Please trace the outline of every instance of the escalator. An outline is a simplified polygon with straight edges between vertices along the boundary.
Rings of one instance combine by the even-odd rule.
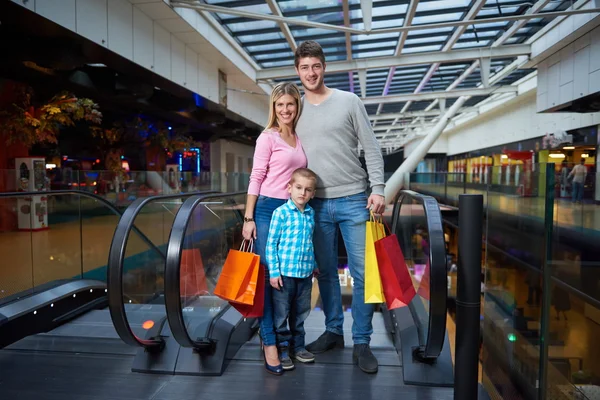
[[[324,397],[373,397],[377,387],[377,398],[451,399],[453,392],[451,385],[453,373],[445,329],[446,272],[443,237],[438,234],[439,209],[431,198],[405,191],[395,205],[391,219],[393,232],[397,235],[416,286],[418,294],[407,307],[389,311],[384,308],[375,313],[371,346],[381,366],[377,375],[363,374],[352,362],[351,317],[349,305],[345,305],[345,324],[346,348],[319,354],[315,364],[303,365],[281,377],[272,377],[265,371],[258,341],[256,320],[244,318],[226,302],[211,295],[229,248],[239,248],[245,193],[191,195],[171,213],[162,215],[165,223],[158,227],[149,207],[159,207],[164,198],[131,205],[120,220],[112,238],[108,266],[108,308],[90,311],[45,334],[28,337],[0,352],[0,369],[7,372],[0,376],[0,390],[10,398],[38,398],[41,392],[47,398],[176,399],[210,397],[243,399],[282,396],[291,398]],[[314,308],[305,324],[307,342],[316,339],[324,330],[324,316],[315,295]],[[139,253],[140,239],[133,229],[135,223],[144,235],[169,237],[158,250]],[[352,277],[343,269],[339,269],[342,292],[352,292]],[[44,378],[40,384],[31,374]],[[146,216],[149,223],[141,223]]]
[[[108,301],[106,280],[109,238],[115,233],[115,226],[124,221],[123,217],[135,215],[131,221],[132,241],[127,259],[128,267],[133,271],[139,270],[141,265],[160,265],[164,263],[168,234],[172,225],[172,217],[186,195],[159,196],[137,200],[123,213],[104,198],[88,192],[75,190],[62,190],[43,193],[50,199],[61,199],[57,201],[49,201],[49,221],[50,229],[44,232],[26,233],[31,241],[31,272],[27,279],[14,279],[12,287],[21,288],[26,280],[30,285],[26,290],[17,291],[0,299],[0,348],[8,347],[13,350],[44,349],[54,349],[59,337],[61,346],[66,345],[64,338],[68,338],[81,345],[80,350],[86,352],[90,345],[99,350],[88,338],[97,338],[102,342],[109,338],[118,339],[108,314]],[[0,198],[27,198],[40,192],[0,193]],[[133,220],[143,209],[143,215],[133,225]],[[43,263],[44,259],[55,260],[60,263]],[[63,244],[64,248],[56,250],[55,243]],[[72,265],[74,259],[79,260],[79,265]],[[63,256],[62,260],[60,254],[69,254],[74,257]],[[105,246],[99,252],[98,246]]]

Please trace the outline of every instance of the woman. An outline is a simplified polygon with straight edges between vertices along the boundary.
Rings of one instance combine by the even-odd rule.
[[[285,203],[289,197],[287,186],[293,171],[298,168],[306,167],[307,161],[299,139],[295,133],[295,127],[301,112],[301,98],[299,90],[294,83],[280,83],[274,88],[270,98],[270,106],[269,119],[265,129],[256,141],[253,166],[248,191],[243,230],[243,237],[247,240],[255,239],[255,251],[260,257],[261,263],[265,263],[265,247],[271,218],[274,210]],[[269,282],[268,268],[265,268],[265,296],[263,316],[260,320],[260,335],[264,353],[265,367],[271,374],[282,375],[283,369],[278,354],[274,329],[272,295],[272,288]]]

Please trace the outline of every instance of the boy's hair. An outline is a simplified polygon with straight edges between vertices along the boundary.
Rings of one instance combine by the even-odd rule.
[[[292,174],[290,181],[290,186],[294,182],[297,177],[303,177],[312,180],[316,186],[317,179],[317,175],[311,170],[307,168],[297,168]]]
[[[296,69],[299,64],[299,59],[307,57],[312,57],[319,58],[323,65],[325,65],[325,58],[323,50],[321,46],[318,42],[312,40],[308,40],[301,43],[296,49],[294,58],[295,64]]]

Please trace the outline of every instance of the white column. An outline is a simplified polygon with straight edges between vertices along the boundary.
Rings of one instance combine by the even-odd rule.
[[[455,115],[469,97],[461,96],[456,101],[448,110],[431,131],[421,142],[416,148],[404,161],[401,165],[394,173],[386,183],[385,192],[386,203],[391,203],[394,199],[399,190],[401,190],[405,183],[405,177],[416,168],[418,164],[425,156],[431,147],[439,137],[446,127],[448,123]]]

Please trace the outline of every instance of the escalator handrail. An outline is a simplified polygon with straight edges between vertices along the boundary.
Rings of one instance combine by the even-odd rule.
[[[433,197],[420,194],[410,190],[402,190],[395,201],[392,216],[392,232],[396,232],[397,225],[402,205],[405,200],[414,200],[422,205],[426,217],[429,240],[429,251],[430,271],[428,332],[425,345],[421,343],[424,348],[421,357],[429,359],[436,359],[440,354],[445,341],[447,306],[447,281],[446,252],[441,213],[437,200]],[[409,307],[416,325],[422,319],[412,301]]]
[[[123,282],[124,262],[128,239],[132,229],[134,221],[142,210],[148,203],[159,200],[172,199],[201,195],[208,193],[214,193],[214,191],[208,191],[206,192],[182,193],[176,194],[156,196],[145,198],[139,198],[133,201],[124,212],[115,230],[109,252],[107,274],[107,281],[109,309],[112,321],[116,331],[122,340],[126,343],[133,346],[139,346],[147,348],[159,347],[163,344],[161,339],[146,339],[138,338],[134,333],[129,324],[125,310],[125,304],[123,298]],[[165,260],[164,254],[159,251],[162,259]]]
[[[167,250],[167,256],[165,274],[165,302],[168,322],[173,336],[180,345],[184,347],[196,347],[196,343],[190,336],[187,330],[183,315],[183,311],[180,293],[180,272],[182,249],[189,223],[194,213],[195,208],[201,203],[211,199],[219,199],[238,196],[246,194],[248,192],[236,192],[223,194],[203,195],[192,197],[186,200],[179,210],[175,218],[169,239]]]
[[[51,191],[7,192],[0,193],[0,198],[21,197],[39,196],[48,195],[52,196],[71,195],[77,195],[89,198],[101,202],[117,216],[122,217],[123,213],[109,201],[103,197],[93,193],[79,190],[51,190]],[[164,258],[163,253],[153,244],[151,240],[134,225],[133,226],[133,230],[141,237],[144,242],[156,251]]]

